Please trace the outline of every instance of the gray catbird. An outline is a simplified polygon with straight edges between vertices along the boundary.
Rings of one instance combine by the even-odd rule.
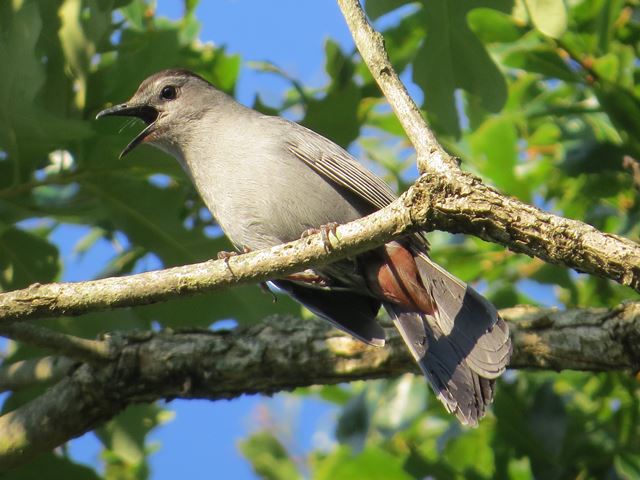
[[[148,125],[122,152],[121,157],[141,143],[148,143],[174,156],[189,175],[206,204],[226,234],[238,249],[255,250],[294,240],[310,229],[320,229],[335,223],[346,223],[369,214],[391,203],[396,197],[385,183],[358,163],[349,153],[326,138],[296,123],[257,112],[240,104],[196,74],[183,70],[165,70],[146,78],[128,102],[101,111],[96,118],[110,115],[131,116],[142,119]],[[384,345],[384,330],[375,320],[381,305],[386,309],[440,400],[464,424],[476,425],[493,397],[495,380],[506,368],[511,350],[508,328],[491,304],[471,288],[431,261],[428,255],[428,244],[421,234],[413,234],[356,257],[317,269],[317,276],[323,281],[305,282],[293,277],[272,282],[311,310],[362,341],[379,346]]]

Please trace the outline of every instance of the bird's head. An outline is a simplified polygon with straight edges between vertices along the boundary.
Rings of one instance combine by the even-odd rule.
[[[188,130],[190,122],[196,121],[203,116],[211,102],[211,95],[222,94],[201,77],[187,70],[172,69],[159,72],[149,77],[143,81],[131,99],[126,102],[103,110],[96,115],[97,119],[107,116],[129,116],[138,118],[145,122],[146,128],[129,143],[120,154],[120,159],[141,143],[149,143],[166,151],[171,151],[174,143],[179,142],[179,133]]]

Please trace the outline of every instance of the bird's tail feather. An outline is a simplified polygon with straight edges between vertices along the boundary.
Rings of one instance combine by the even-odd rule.
[[[405,342],[431,384],[436,394],[450,412],[455,414],[463,424],[476,425],[493,399],[495,378],[504,372],[510,357],[511,345],[507,326],[492,305],[470,287],[456,278],[434,263],[422,252],[414,252],[417,268],[426,293],[431,297],[435,308],[429,313],[408,310],[405,306],[389,303],[385,304]]]
[[[501,319],[493,305],[473,289],[435,263],[420,251],[415,258],[419,273],[423,284],[435,301],[436,309],[433,316],[440,331],[449,338],[471,369],[484,378],[496,378],[504,372],[509,361],[511,353],[511,344],[507,324]]]
[[[463,425],[477,425],[479,419],[483,417],[487,407],[493,399],[495,379],[482,377],[472,370],[461,355],[456,345],[440,332],[431,316],[415,312],[406,312],[393,305],[384,305],[392,316],[396,326],[432,387],[436,395],[448,411],[456,415]]]

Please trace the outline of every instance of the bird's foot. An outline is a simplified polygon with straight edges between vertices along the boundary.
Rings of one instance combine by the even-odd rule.
[[[242,247],[242,252],[232,251],[221,251],[217,253],[217,259],[220,260],[224,260],[228,263],[229,259],[238,255],[248,253],[252,250],[246,247]]]
[[[221,251],[217,253],[217,259],[220,260],[224,260],[228,263],[229,259],[240,254],[239,252],[231,251]]]
[[[331,245],[330,234],[337,238],[337,228],[339,224],[335,222],[330,222],[330,223],[320,226],[320,228],[310,228],[306,230],[301,234],[301,238],[305,238],[311,235],[315,234],[320,233],[323,244],[326,251],[332,250],[333,246]]]
[[[246,253],[248,253],[252,250],[246,247],[243,247],[242,252],[232,251],[221,251],[217,253],[217,259],[220,260],[224,260],[226,265],[230,270],[230,267],[229,262],[230,258]]]

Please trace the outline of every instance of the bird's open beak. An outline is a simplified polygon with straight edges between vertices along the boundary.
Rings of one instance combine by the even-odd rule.
[[[154,126],[159,114],[156,108],[146,105],[139,105],[123,103],[101,111],[96,115],[96,120],[106,116],[130,116],[138,118],[144,121],[147,127],[130,142],[123,150],[118,157],[122,158],[138,145],[145,142],[151,134],[155,131]]]

